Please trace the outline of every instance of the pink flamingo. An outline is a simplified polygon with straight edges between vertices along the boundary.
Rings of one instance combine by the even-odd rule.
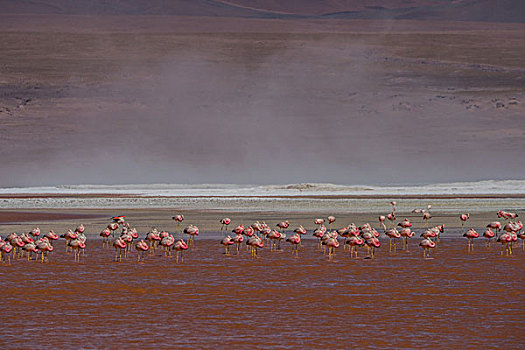
[[[53,240],[57,240],[59,239],[59,235],[57,234],[52,230],[51,229],[48,233],[44,234],[44,237],[48,238],[51,242]]]
[[[328,216],[327,219],[328,223],[330,226],[331,227],[332,225],[336,220],[335,216]]]
[[[284,232],[284,230],[288,228],[290,224],[289,221],[283,221],[279,223],[275,226],[279,227],[280,231],[280,232]]]
[[[71,230],[68,230],[66,233],[60,236],[61,238],[65,238],[66,242],[66,252],[70,251],[69,250],[69,242],[72,240],[77,238],[78,236],[79,235]]]
[[[486,246],[490,247],[491,240],[495,237],[495,233],[489,228],[487,228],[483,234],[484,237],[488,239],[487,240]]]
[[[222,224],[221,229],[221,233],[223,230],[225,235],[226,234],[227,226],[231,223],[231,219],[226,217],[226,218],[221,219],[220,222]]]
[[[126,249],[127,248],[127,244],[125,240],[121,237],[117,237],[113,243],[116,253],[115,257],[115,261],[121,261],[122,259],[122,251]]]
[[[176,221],[177,225],[177,229],[180,229],[181,224],[184,220],[184,215],[180,214],[176,215],[171,218]]]
[[[42,238],[36,242],[37,247],[41,254],[42,263],[43,263],[45,259],[47,262],[47,255],[55,249],[53,247],[47,238]]]
[[[467,220],[470,218],[470,214],[468,213],[466,214],[461,214],[459,218],[460,218],[461,222],[462,230],[463,233],[464,227],[464,226]]]
[[[346,240],[345,244],[351,245],[350,246],[350,256],[353,257],[355,253],[355,257],[356,259],[358,254],[357,247],[364,245],[364,240],[357,236],[353,235],[352,235]]]
[[[38,237],[39,236],[41,232],[39,228],[37,227],[35,228],[28,233],[34,237]]]
[[[220,243],[225,246],[225,253],[226,255],[230,255],[229,250],[229,246],[234,244],[234,242],[232,238],[228,235],[222,239]]]
[[[135,248],[138,252],[138,261],[139,263],[142,259],[144,262],[145,258],[144,254],[145,255],[149,249],[149,247],[147,243],[143,240],[140,240],[135,246]]]
[[[432,217],[433,216],[429,213],[431,212],[425,211],[423,214],[423,219],[425,223],[425,227],[428,227],[429,222]]]
[[[490,223],[485,227],[492,229],[490,230],[496,230],[496,233],[499,233],[499,231],[501,228],[501,222],[497,221],[494,221]]]
[[[199,234],[199,229],[197,226],[193,225],[189,225],[184,229],[184,233],[188,235],[188,242],[190,246],[195,246],[195,236]]]
[[[339,242],[336,237],[330,237],[324,242],[322,243],[328,247],[329,262],[330,261],[332,260],[334,255],[335,255],[335,249],[339,247],[340,246]]]
[[[408,228],[403,228],[400,232],[400,233],[403,238],[403,249],[404,251],[408,251],[408,238],[410,238],[414,236],[415,234],[416,233],[410,230],[412,229]]]
[[[429,238],[426,238],[422,240],[419,245],[424,249],[423,254],[424,259],[429,259],[430,257],[430,249],[432,249],[436,247],[436,243],[434,242]]]
[[[151,231],[146,234],[146,239],[149,243],[149,245],[151,248],[152,253],[155,253],[155,249],[161,239],[157,229],[153,228]]]
[[[318,248],[321,248],[322,238],[327,231],[327,229],[324,225],[320,225],[320,227],[314,230],[313,235],[314,237],[318,238]]]
[[[295,233],[301,235],[303,235],[307,233],[307,230],[301,225],[295,229],[294,232]]]
[[[9,242],[5,241],[0,241],[0,247],[2,256],[2,260],[5,261],[5,258],[7,255],[8,265],[11,265],[11,253],[13,249],[13,247]]]
[[[393,210],[392,212],[395,213],[396,209],[396,204],[398,204],[394,201],[390,202],[391,206],[392,204]]]
[[[512,241],[512,237],[510,233],[508,232],[504,232],[498,237],[497,242],[502,244],[501,255],[503,255],[503,246],[505,246],[506,255],[511,255],[512,253],[511,245]]]
[[[114,232],[118,229],[119,225],[116,223],[110,223],[109,225],[108,223],[107,230],[108,228],[111,232],[113,238],[114,236]]]
[[[405,218],[402,222],[398,223],[398,227],[399,226],[402,228],[408,228],[412,227],[412,225],[408,218]]]
[[[103,247],[105,247],[109,246],[109,237],[111,234],[111,230],[108,228],[107,228],[102,231],[101,230],[100,236],[103,237]]]
[[[270,240],[270,251],[280,250],[280,246],[279,248],[276,247],[277,245],[276,241],[280,241],[282,238],[282,233],[274,230],[271,230],[269,234],[268,233],[268,237]]]
[[[83,242],[78,238],[69,241],[68,246],[70,246],[74,252],[75,257],[75,261],[80,261],[80,254],[81,250],[85,249],[86,246],[84,242]]]
[[[257,257],[257,248],[262,248],[264,247],[264,243],[261,238],[255,235],[254,234],[246,243],[247,245],[251,247],[251,251],[252,257]]]
[[[298,250],[299,246],[301,243],[301,234],[297,233],[296,233],[285,240],[291,244],[292,244],[292,255],[295,255],[297,258],[298,256]]]
[[[386,216],[384,215],[380,215],[378,219],[379,219],[380,226],[384,229],[385,233],[387,229],[387,228],[385,224]]]
[[[396,228],[392,228],[386,232],[386,234],[389,238],[389,252],[393,251],[392,250],[392,242],[393,238],[395,240],[400,238],[401,236],[401,235],[397,230]],[[394,249],[394,253],[397,249],[397,244],[394,240],[394,245],[393,243]]]
[[[27,257],[28,262],[31,258],[32,253],[34,253],[38,254],[38,250],[36,246],[35,242],[31,242],[26,244],[25,245],[22,249],[26,252],[27,256]]]
[[[181,264],[183,261],[183,251],[187,250],[189,247],[187,243],[182,239],[180,239],[174,244],[173,249],[177,250],[176,259],[177,264],[179,261],[179,256],[181,260]]]
[[[167,256],[171,256],[171,249],[175,242],[175,238],[170,234],[168,234],[162,238],[161,239],[159,243],[163,248],[164,246],[164,255]]]
[[[232,238],[233,242],[236,244],[236,251],[238,255],[240,248],[240,246],[244,240],[244,238],[242,234],[237,234],[236,236]]]
[[[479,237],[479,233],[478,233],[473,229],[472,228],[462,235],[468,239],[468,250],[469,252],[473,251],[473,241],[474,239]]]
[[[368,247],[370,258],[374,259],[375,257],[375,249],[380,247],[381,245],[379,239],[376,237],[372,237],[365,240],[366,247],[367,246]]]
[[[245,229],[245,228],[242,224],[237,226],[231,231],[237,235],[242,235]]]
[[[315,217],[314,222],[317,225],[321,225],[319,226],[323,225],[324,221],[324,219],[320,218],[316,218]]]
[[[244,235],[249,238],[250,237],[252,237],[254,233],[254,229],[250,226],[248,228],[247,226],[243,232]]]

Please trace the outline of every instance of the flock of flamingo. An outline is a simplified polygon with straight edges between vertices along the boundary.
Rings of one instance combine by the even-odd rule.
[[[119,261],[130,256],[135,248],[138,262],[145,261],[147,254],[154,254],[157,249],[163,250],[164,256],[172,256],[172,251],[176,250],[176,262],[183,262],[183,252],[195,245],[195,236],[199,235],[199,228],[193,224],[180,229],[185,215],[177,215],[171,218],[176,222],[179,233],[188,235],[187,242],[182,238],[178,239],[167,231],[159,231],[155,228],[145,234],[144,238],[139,240],[139,232],[126,221],[126,216],[115,216],[101,233],[104,248],[115,247],[115,261]],[[53,252],[53,242],[61,238],[65,240],[66,252],[73,252],[75,261],[80,261],[86,249],[85,226],[81,224],[73,230],[69,230],[60,236],[51,230],[41,235],[40,228],[35,228],[28,233],[12,233],[4,238],[0,237],[0,245],[1,261],[10,265],[13,259],[21,259],[47,261],[49,253]],[[298,256],[302,238],[308,232],[301,224],[293,230],[293,235],[288,236],[285,232],[290,226],[290,221],[279,222],[274,230],[264,222],[256,222],[249,226],[238,225],[229,233],[230,218],[224,218],[220,220],[223,237],[220,242],[225,248],[225,254],[231,255],[230,247],[234,245],[236,254],[240,254],[243,241],[253,257],[257,257],[259,249],[266,247],[271,251],[282,251],[281,245],[283,241],[290,243],[292,255]],[[351,257],[358,258],[358,247],[367,247],[367,258],[374,258],[376,249],[380,247],[380,232],[369,223],[358,226],[353,224],[337,229],[331,228],[337,219],[333,216],[325,218],[315,218],[314,223],[319,226],[312,233],[318,242],[318,249],[328,256],[331,261],[342,238],[344,250],[349,250]],[[483,235],[486,239],[486,245],[490,246],[493,240],[501,244],[501,254],[512,255],[512,249],[518,238],[523,240],[523,247],[525,251],[525,235],[521,221],[517,220],[518,214],[500,210],[496,215],[505,222],[493,221],[487,225]],[[401,238],[403,250],[408,250],[409,238],[416,236],[410,221],[407,217],[396,224],[396,202],[391,202],[392,210],[388,215],[379,215],[380,229],[389,240],[389,252],[396,252],[398,242]],[[412,213],[421,214],[425,224],[419,245],[423,250],[423,258],[430,259],[430,251],[436,247],[445,229],[444,225],[429,227],[431,204],[425,209],[414,209]],[[468,252],[473,251],[474,240],[481,235],[472,228],[465,231],[465,226],[471,215],[462,213],[459,217],[462,229],[462,234],[468,241]],[[385,224],[385,220],[389,221],[389,227]],[[116,236],[118,229],[120,234]]]

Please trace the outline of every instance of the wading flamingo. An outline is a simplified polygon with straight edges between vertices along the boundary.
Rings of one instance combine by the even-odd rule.
[[[429,238],[426,238],[422,240],[419,245],[424,249],[423,254],[424,259],[429,259],[430,257],[430,249],[432,249],[436,247],[436,243],[434,242]]]
[[[145,256],[149,248],[148,244],[143,240],[139,240],[135,246],[135,248],[138,252],[138,262],[143,261],[145,260]]]
[[[301,234],[297,233],[296,233],[285,240],[291,244],[292,244],[292,255],[295,255],[297,258],[298,256],[298,250],[299,246],[301,243]]]
[[[229,250],[229,246],[234,244],[233,238],[228,235],[222,239],[220,243],[225,246],[225,253],[223,254],[230,255]]]
[[[468,251],[471,252],[473,251],[473,246],[474,242],[473,241],[474,239],[479,237],[479,233],[475,231],[475,230],[471,228],[466,232],[462,235],[468,239]]]
[[[176,257],[176,261],[178,264],[179,260],[179,256],[182,264],[183,261],[183,251],[187,250],[189,247],[187,243],[182,239],[180,239],[174,244],[173,249],[177,251]]]
[[[227,217],[224,218],[220,220],[221,226],[221,233],[222,231],[225,236],[226,234],[227,228],[230,223],[231,223],[231,219]]]

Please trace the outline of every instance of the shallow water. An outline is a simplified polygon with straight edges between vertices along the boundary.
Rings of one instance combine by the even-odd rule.
[[[114,249],[102,249],[100,240],[89,240],[86,255],[76,264],[72,254],[64,253],[64,241],[58,241],[46,264],[18,259],[10,266],[0,265],[0,279],[2,283],[1,348],[67,348],[347,348],[351,347],[396,348],[495,348],[517,349],[524,346],[523,269],[525,252],[516,246],[513,257],[500,256],[498,246],[487,248],[478,239],[473,253],[467,254],[465,240],[446,237],[432,254],[433,260],[424,260],[416,239],[411,240],[410,252],[388,253],[388,241],[383,240],[375,259],[362,259],[367,253],[361,248],[360,259],[352,259],[341,247],[331,262],[318,250],[314,241],[304,241],[297,259],[293,257],[287,244],[283,244],[283,252],[260,251],[259,258],[253,259],[243,246],[239,255],[226,256],[217,240],[197,240],[197,247],[186,252],[184,263],[177,264],[174,258],[167,258],[158,253],[146,257],[145,263],[137,263],[135,254],[119,263],[113,261]]]

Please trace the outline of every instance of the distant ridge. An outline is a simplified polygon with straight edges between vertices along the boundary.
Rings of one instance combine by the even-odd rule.
[[[0,14],[7,14],[101,15],[160,15],[259,18],[277,18],[372,19],[397,19],[492,22],[525,23],[525,1],[521,0],[392,0],[388,1],[368,0],[343,1],[339,0],[289,0],[285,1],[271,0],[105,0],[0,0]]]

